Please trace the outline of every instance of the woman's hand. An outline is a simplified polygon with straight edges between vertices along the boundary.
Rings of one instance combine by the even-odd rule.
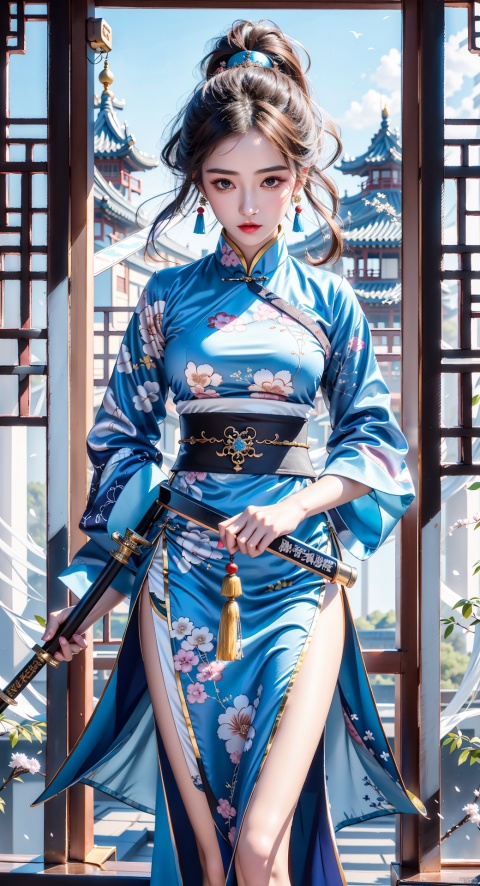
[[[80,652],[86,648],[88,644],[84,637],[80,632],[76,632],[70,641],[61,635],[59,639],[61,650],[55,652],[53,657],[59,661],[71,661],[74,654]],[[71,606],[59,611],[50,613],[44,633],[41,639],[45,641],[50,639],[56,634],[59,627],[67,618],[75,606]]]
[[[306,515],[302,506],[290,498],[276,504],[261,507],[249,506],[241,513],[233,516],[223,521],[218,524],[220,539],[231,555],[239,551],[252,557],[258,557],[276,537],[293,532]]]

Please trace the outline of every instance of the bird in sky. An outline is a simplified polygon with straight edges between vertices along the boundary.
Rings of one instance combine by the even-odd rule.
[[[360,36],[363,36],[363,33],[354,31],[355,30],[350,30],[349,32],[353,34],[357,40]]]

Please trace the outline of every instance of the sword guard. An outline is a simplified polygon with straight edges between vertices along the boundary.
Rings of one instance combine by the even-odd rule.
[[[17,701],[11,698],[5,693],[1,690],[0,691],[0,699],[3,700],[6,704],[11,705],[18,705]]]
[[[113,532],[111,538],[119,544],[119,549],[116,551],[111,551],[110,555],[124,565],[127,564],[129,559],[132,554],[139,554],[141,546],[151,547],[154,543],[149,541],[131,529],[127,528],[123,537],[117,530]]]
[[[40,645],[36,644],[32,647],[38,658],[39,658],[45,663],[49,663],[52,667],[59,668],[60,662],[43,649]]]

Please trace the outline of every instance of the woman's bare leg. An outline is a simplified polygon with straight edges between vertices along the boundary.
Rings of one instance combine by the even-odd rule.
[[[275,737],[248,806],[238,840],[235,858],[236,873],[240,886],[289,886],[288,861],[290,834],[296,804],[323,731],[338,677],[344,642],[345,620],[341,588],[337,585],[327,584],[323,605],[312,637],[285,706]]]
[[[140,592],[139,607],[139,628],[144,665],[154,713],[170,764],[196,838],[204,879],[203,886],[224,886],[225,880],[224,870],[211,813],[204,793],[193,785],[169,703],[162,672],[158,651],[147,577]]]

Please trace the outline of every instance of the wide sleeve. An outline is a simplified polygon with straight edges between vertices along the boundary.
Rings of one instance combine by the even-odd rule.
[[[168,393],[168,383],[163,362],[164,344],[162,325],[165,303],[160,290],[160,274],[156,273],[150,278],[144,289],[123,337],[117,359],[94,424],[87,437],[87,449],[93,472],[87,503],[79,525],[91,540],[78,551],[67,570],[59,577],[79,597],[83,596],[109,559],[109,552],[113,546],[107,531],[107,522],[114,504],[136,472],[148,463],[161,467],[163,455],[157,445],[161,437],[160,425],[166,415],[165,403]],[[136,558],[131,557],[127,567],[122,568],[113,583],[114,588],[127,595],[131,592],[136,570]]]
[[[331,433],[327,442],[327,458],[323,473],[347,477],[371,487],[371,492],[329,511],[330,518],[342,543],[357,558],[364,559],[370,556],[384,541],[414,499],[414,488],[405,460],[408,449],[406,440],[392,411],[390,394],[376,361],[368,322],[351,285],[343,276],[334,296],[329,337],[331,348],[322,379],[321,390],[330,415]]]

